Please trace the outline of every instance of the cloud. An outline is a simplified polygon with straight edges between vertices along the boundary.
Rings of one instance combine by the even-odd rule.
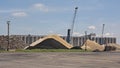
[[[95,26],[89,26],[88,29],[93,30],[97,29],[96,28]]]
[[[105,36],[110,36],[112,34],[108,33],[105,33]]]
[[[105,36],[109,37],[107,36],[113,36],[113,34],[111,33],[105,33]]]
[[[34,9],[39,10],[43,12],[48,12],[50,10],[47,8],[48,7],[41,3],[37,3],[33,5],[33,7]]]
[[[54,33],[54,31],[50,30],[49,33]]]
[[[6,13],[17,12],[24,11],[20,9],[11,9],[9,10],[0,10],[0,13]]]
[[[113,33],[105,33],[104,35],[107,37],[115,37],[115,34]],[[116,36],[117,36],[117,35],[116,34]]]
[[[23,17],[27,16],[27,13],[25,12],[16,12],[12,13],[12,16],[19,17]]]
[[[59,34],[56,35],[60,36],[64,36],[65,35]]]
[[[80,34],[79,32],[73,32],[73,36],[82,36],[84,34]]]
[[[58,12],[69,11],[71,9],[67,7],[57,7],[53,6],[55,7],[51,7],[41,3],[35,3],[37,4],[33,4],[31,8],[37,11],[40,10],[38,11],[45,12]]]
[[[65,36],[59,33],[54,32],[54,31],[51,30],[46,33],[49,35],[54,35],[63,36]]]

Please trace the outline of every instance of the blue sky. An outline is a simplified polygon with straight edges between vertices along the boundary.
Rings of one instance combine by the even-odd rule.
[[[67,31],[67,29],[71,27],[74,10],[74,9],[77,5],[79,7],[75,23],[74,30],[74,34],[75,36],[79,36],[84,35],[84,32],[87,31],[89,35],[89,33],[93,32],[97,34],[97,36],[101,36],[102,24],[105,24],[105,29],[104,36],[113,36],[117,37],[119,44],[120,38],[120,32],[119,28],[120,22],[120,0],[0,0],[0,35],[6,34],[7,32],[7,26],[6,21],[10,20],[10,33],[13,34],[23,34],[40,35],[57,34],[62,35],[66,35]]]

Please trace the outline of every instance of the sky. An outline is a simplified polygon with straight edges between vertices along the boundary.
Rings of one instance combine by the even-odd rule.
[[[19,35],[29,35],[27,34],[36,35],[45,35],[54,34],[63,35],[67,35],[67,29],[71,28],[75,7],[77,6],[78,8],[77,14],[74,26],[73,35],[76,36],[80,36],[84,35],[84,33],[86,30],[88,34],[92,33],[96,33],[97,36],[101,36],[102,34],[102,25],[105,24],[104,36],[115,37],[117,37],[118,43],[120,43],[120,32],[119,28],[120,22],[120,0],[0,0],[0,35],[6,35],[7,33],[7,26],[6,22],[9,21],[10,21],[10,34]]]

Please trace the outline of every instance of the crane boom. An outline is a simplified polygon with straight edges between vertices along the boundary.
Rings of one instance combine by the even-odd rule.
[[[73,32],[75,21],[78,8],[79,7],[75,7],[75,10],[73,20],[71,26],[71,30],[70,28],[71,32],[70,30],[70,37],[69,35],[70,38],[70,42],[72,46],[73,44],[73,40],[72,35],[73,37]]]
[[[75,10],[73,20],[71,26],[71,28],[69,30],[68,28],[67,37],[66,41],[69,43],[73,44],[73,39],[72,38],[74,26],[75,21],[77,12],[78,7],[75,7]]]
[[[75,7],[75,10],[73,19],[71,27],[71,37],[73,34],[74,25],[75,21],[77,12],[78,7]]]

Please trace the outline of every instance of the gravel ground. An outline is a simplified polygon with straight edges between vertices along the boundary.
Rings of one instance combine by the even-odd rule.
[[[120,52],[81,52],[83,53],[75,52],[43,52],[39,53],[0,53],[0,68],[120,68]]]

